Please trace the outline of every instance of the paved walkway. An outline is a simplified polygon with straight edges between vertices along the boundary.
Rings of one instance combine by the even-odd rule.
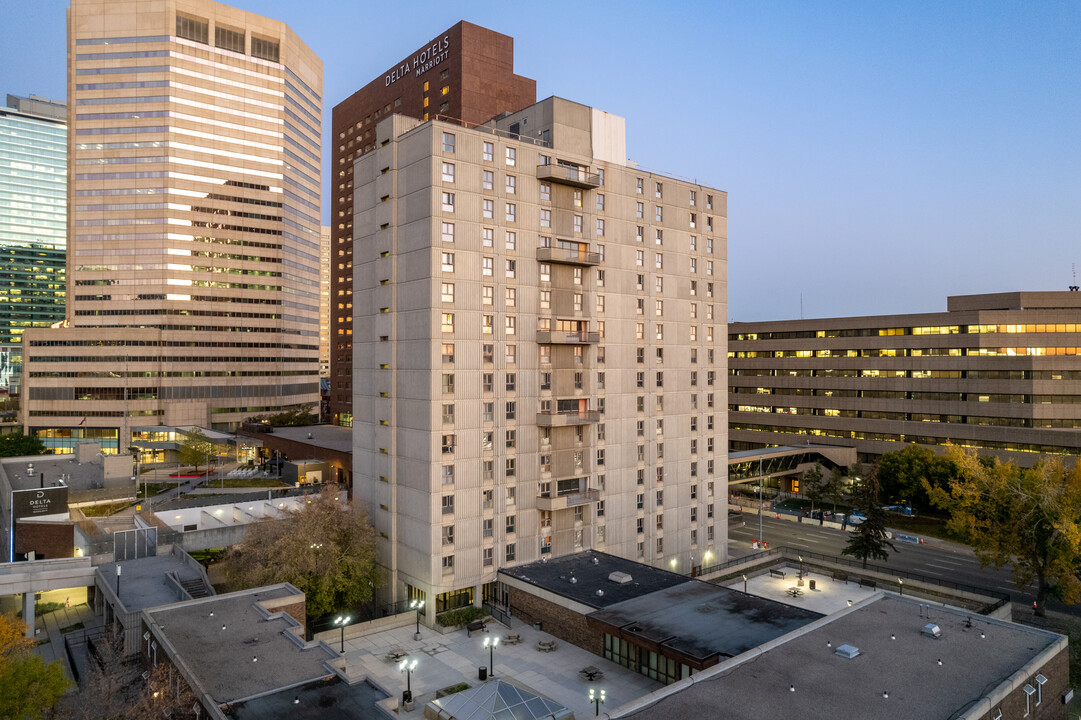
[[[612,710],[660,688],[662,684],[524,624],[509,630],[499,623],[490,622],[487,632],[474,632],[470,638],[465,630],[443,635],[421,626],[421,641],[415,641],[413,625],[346,640],[346,670],[350,678],[366,678],[398,700],[406,686],[406,676],[398,670],[398,662],[386,659],[390,650],[404,650],[409,660],[419,660],[410,680],[416,703],[414,710],[401,716],[421,719],[424,706],[434,698],[437,690],[463,682],[479,686],[478,667],[489,665],[489,651],[483,647],[484,638],[500,637],[500,643],[494,650],[495,678],[506,679],[570,708],[578,718],[593,717],[596,708],[587,700],[590,687],[607,692],[606,710]],[[579,679],[579,670],[592,665],[603,672],[603,678],[592,683]],[[538,640],[556,641],[557,649],[551,653],[537,650]],[[521,635],[521,642],[514,645],[502,644],[508,631]]]
[[[95,616],[87,603],[81,603],[40,616],[35,619],[35,637],[40,644],[32,650],[46,662],[50,663],[58,660],[62,662],[69,676],[73,678],[65,649],[63,630],[82,623],[80,630],[92,629],[103,625],[104,618]]]

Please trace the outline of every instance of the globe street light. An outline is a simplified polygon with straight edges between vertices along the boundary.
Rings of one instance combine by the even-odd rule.
[[[595,704],[595,716],[599,716],[599,705],[604,703],[606,699],[606,694],[605,690],[601,689],[598,695],[592,687],[589,691],[589,701]]]
[[[486,637],[483,644],[485,648],[489,648],[490,660],[489,666],[490,670],[490,674],[494,677],[494,648],[499,642],[499,637]]]
[[[419,628],[419,614],[425,603],[425,600],[419,599],[415,599],[410,602],[409,608],[416,610],[416,628],[414,640],[420,640],[421,636]]]
[[[341,630],[341,653],[344,654],[344,628],[352,620],[351,616],[345,615],[347,616],[340,616],[334,620],[334,625],[340,626]]]
[[[412,702],[413,699],[411,691],[411,686],[410,682],[411,674],[417,666],[418,660],[414,659],[411,661],[403,659],[399,666],[399,672],[405,672],[407,676],[407,688],[403,695],[403,704]]]

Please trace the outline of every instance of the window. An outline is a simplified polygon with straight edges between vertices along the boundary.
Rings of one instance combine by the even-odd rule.
[[[516,331],[516,316],[505,316],[505,335],[514,335]]]
[[[442,381],[441,385],[443,393],[454,393],[454,374],[443,373],[442,376]]]
[[[493,548],[483,548],[483,567],[489,567],[493,565]]]
[[[505,185],[505,191],[507,195],[515,194],[516,190],[516,177],[512,175],[507,175]]]
[[[663,221],[663,207],[659,206],[655,206],[655,221],[659,223]]]
[[[546,209],[540,209],[540,223],[541,227],[551,227],[551,211]]]
[[[448,252],[443,252],[441,255],[442,262],[441,267],[444,272],[454,272],[454,253]]]
[[[711,194],[707,194],[706,207],[708,209],[713,209],[713,197]]]
[[[494,190],[494,175],[493,171],[482,171],[482,189],[487,190]]]
[[[505,217],[506,221],[511,222],[516,222],[516,205],[513,203],[506,203],[505,213]]]
[[[441,298],[443,302],[447,302],[454,303],[454,289],[455,287],[453,283],[441,283]]]
[[[453,223],[443,222],[445,223],[441,223],[441,237],[444,242],[449,242],[453,243],[455,239],[455,227]]]
[[[492,334],[493,330],[493,323],[494,315],[482,315],[482,334]]]
[[[511,420],[515,419],[516,413],[516,403],[512,401],[506,402],[505,411],[505,416],[507,420]]]
[[[454,570],[454,555],[442,556],[442,568],[443,574],[453,574]]]
[[[506,150],[506,165],[511,166],[516,166],[516,148],[508,147]]]
[[[697,263],[696,258],[689,258],[689,269],[692,274],[697,273]]]
[[[663,294],[663,285],[664,283],[663,276],[655,276],[655,292],[658,294]]]
[[[176,15],[176,34],[178,37],[209,45],[209,25],[208,21],[184,17]]]
[[[697,224],[697,213],[689,213],[689,224],[691,229],[696,228]]]
[[[605,233],[605,221],[602,219],[596,219],[596,235],[603,237]]]
[[[454,514],[454,495],[444,495],[441,499],[442,514]]]
[[[484,247],[493,247],[494,243],[494,230],[491,228],[482,228],[482,243]]]
[[[551,345],[541,345],[539,348],[539,352],[540,362],[546,364],[551,363]]]
[[[659,270],[663,268],[663,253],[655,253],[655,268]]]
[[[482,202],[482,216],[485,218],[490,219],[494,218],[494,201],[489,199],[483,199]]]
[[[454,424],[454,404],[442,404],[442,422],[445,424]]]
[[[454,333],[454,313],[442,313],[441,320],[441,328],[443,333]]]
[[[505,276],[508,278],[515,278],[516,274],[516,260],[505,260]]]
[[[643,190],[644,182],[643,178],[636,178],[636,194],[643,194]]]
[[[573,283],[576,285],[582,285],[584,276],[582,267],[574,267],[573,270]],[[579,302],[580,304],[580,297]]]
[[[689,203],[692,207],[696,205],[697,194],[696,191],[692,190],[691,189],[689,199]]]
[[[697,247],[697,241],[695,235],[691,235],[689,243],[690,243],[690,251],[696,251]]]
[[[482,257],[482,275],[487,276],[493,276],[494,270],[494,258],[490,257]]]
[[[581,234],[583,227],[583,217],[580,215],[574,215],[573,220],[574,232]]]
[[[706,243],[706,252],[712,255],[713,251],[713,238],[707,238]]]
[[[483,160],[488,161],[492,161],[494,156],[494,147],[493,143],[489,142],[483,142]]]
[[[640,202],[636,202],[636,217],[640,219],[644,218],[644,203]],[[641,233],[638,234],[641,235]]]
[[[489,538],[493,536],[493,520],[489,518],[483,520],[482,525],[482,536],[485,538]]]
[[[482,405],[483,412],[483,416],[482,418],[484,422],[494,422],[494,403],[488,402],[484,402]]]
[[[713,228],[713,220],[712,216],[707,216],[707,230],[712,232]]]
[[[442,362],[447,363],[454,363],[454,343],[442,343]]]
[[[485,305],[493,305],[494,290],[493,286],[482,286],[482,303]]]
[[[644,252],[639,249],[636,253],[636,266],[644,266]]]
[[[506,505],[511,506],[515,504],[516,500],[516,489],[514,486],[510,486],[505,489],[506,501]]]
[[[442,135],[442,143],[443,151],[449,153],[455,152],[455,134],[444,132]]]
[[[551,305],[551,291],[547,290],[540,290],[540,309],[550,309]]]
[[[514,307],[516,304],[516,288],[505,288],[505,303],[507,307]]]
[[[713,274],[713,260],[707,260],[706,267],[706,274],[712,276]]]
[[[605,270],[597,270],[597,279],[596,283],[597,287],[605,287]]]
[[[551,184],[542,182],[540,185],[540,199],[546,201],[550,201],[551,197]]]
[[[444,192],[442,194],[442,210],[446,212],[454,212],[454,193]]]
[[[243,54],[245,53],[245,35],[243,31],[236,31],[225,28],[219,24],[215,28],[215,46],[224,49]]]
[[[442,180],[446,182],[454,182],[455,178],[455,165],[452,163],[444,162],[442,165]]]
[[[578,312],[582,311],[583,305],[583,295],[580,293],[574,293],[572,297],[572,306],[574,311]]]
[[[597,295],[596,298],[596,313],[604,313],[605,309],[605,295]]]
[[[656,385],[658,388],[663,387],[663,372],[656,372]]]

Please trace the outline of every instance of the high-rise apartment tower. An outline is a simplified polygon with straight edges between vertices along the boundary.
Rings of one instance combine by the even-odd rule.
[[[67,328],[26,333],[24,426],[58,453],[85,439],[100,442],[105,453],[142,448],[145,461],[161,460],[168,427],[196,425],[228,430],[250,415],[318,402],[320,278],[321,60],[283,23],[206,0],[121,3],[103,0],[73,0],[69,13],[69,254]]]
[[[502,567],[591,548],[682,572],[726,554],[727,419],[725,406],[727,197],[722,191],[638,168],[626,160],[624,119],[576,103],[552,98],[482,126],[393,116],[377,124],[373,149],[354,163],[355,358],[354,493],[367,501],[380,539],[379,550],[399,596],[423,598],[435,612],[500,594],[495,573]]]

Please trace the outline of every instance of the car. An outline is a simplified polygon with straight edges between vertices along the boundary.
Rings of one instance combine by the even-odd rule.
[[[854,509],[847,515],[847,526],[854,526],[862,524],[866,519],[866,514],[858,509]]]

